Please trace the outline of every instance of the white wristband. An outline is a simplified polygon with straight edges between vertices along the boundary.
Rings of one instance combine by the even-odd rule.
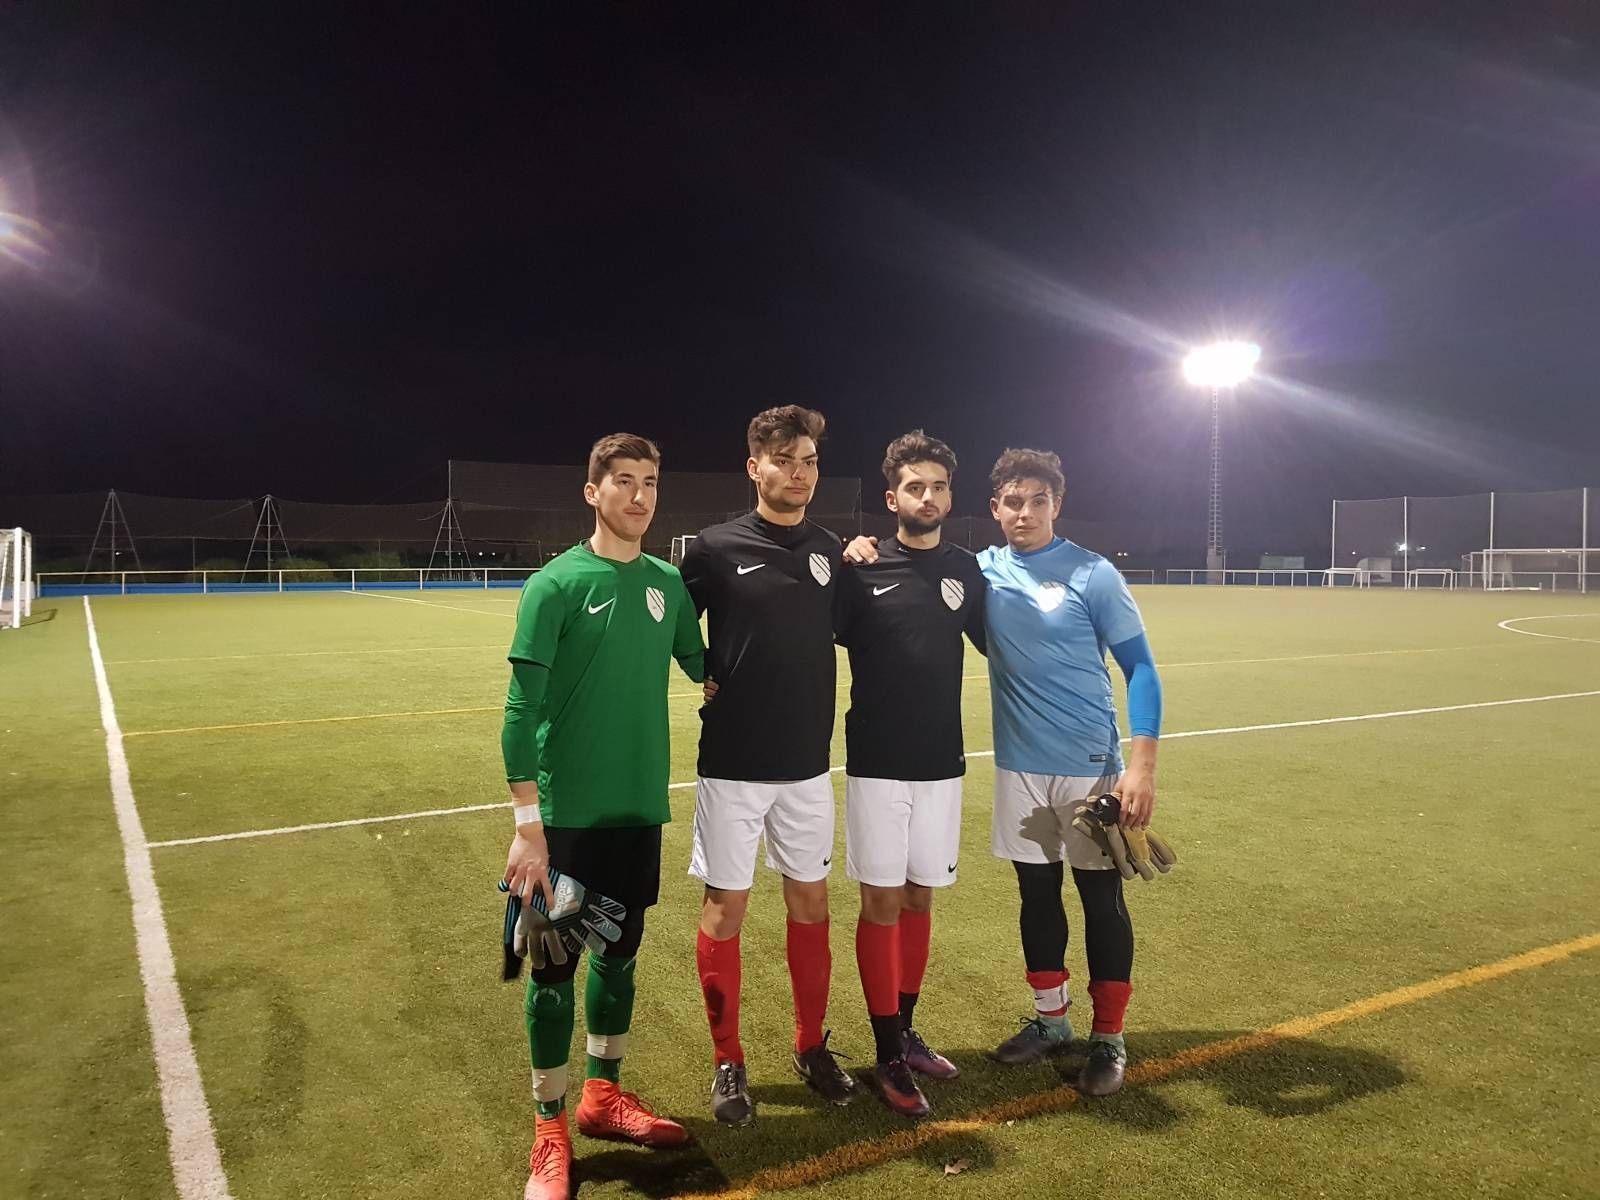
[[[514,806],[515,825],[520,826],[527,824],[542,824],[542,819],[539,806],[536,804],[524,806]]]

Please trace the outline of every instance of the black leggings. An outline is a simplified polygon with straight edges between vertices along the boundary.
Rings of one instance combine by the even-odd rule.
[[[1071,871],[1083,907],[1085,944],[1091,980],[1130,981],[1134,950],[1133,926],[1124,902],[1121,876],[1116,870],[1075,870]],[[1062,897],[1064,870],[1062,863],[1039,864],[1014,862],[1021,897],[1020,926],[1026,966],[1029,971],[1064,971],[1068,928]]]
[[[628,915],[620,924],[621,934],[617,941],[608,947],[605,954],[608,959],[627,959],[636,956],[643,937],[645,908],[641,907],[629,911]],[[531,972],[533,978],[540,984],[549,985],[559,984],[571,979],[575,974],[580,956],[569,953],[565,963],[559,965],[552,963]]]

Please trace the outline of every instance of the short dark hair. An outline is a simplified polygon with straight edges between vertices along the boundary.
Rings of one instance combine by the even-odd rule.
[[[1007,448],[997,460],[990,474],[994,494],[998,496],[1007,485],[1025,479],[1032,479],[1044,484],[1056,500],[1064,497],[1065,481],[1058,455],[1052,452],[1025,448]]]
[[[802,437],[809,437],[819,444],[824,435],[827,422],[821,413],[798,405],[786,405],[765,410],[752,419],[747,430],[747,441],[750,457],[757,458],[764,451],[772,451],[792,444]]]
[[[882,469],[886,481],[891,488],[897,487],[900,481],[900,472],[903,467],[919,462],[931,462],[944,466],[952,480],[957,468],[957,459],[950,447],[942,441],[927,435],[922,429],[916,429],[900,436],[888,445]]]
[[[642,460],[649,461],[659,469],[661,452],[653,441],[638,435],[618,432],[604,436],[594,443],[588,460],[588,483],[599,484],[609,471],[613,461],[619,459]]]

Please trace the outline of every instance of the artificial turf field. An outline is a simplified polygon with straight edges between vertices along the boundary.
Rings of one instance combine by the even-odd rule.
[[[686,875],[693,790],[674,789],[660,908],[651,911],[624,1084],[691,1127],[692,1147],[669,1154],[576,1140],[578,1195],[1009,1196],[1600,1196],[1600,787],[1600,596],[1140,587],[1167,697],[1156,823],[1183,857],[1170,877],[1127,886],[1139,947],[1127,1042],[1136,1070],[1121,1096],[1076,1104],[1066,1082],[1078,1059],[1007,1070],[982,1057],[1028,1013],[1010,867],[989,857],[990,729],[982,659],[971,656],[965,703],[970,765],[960,884],[939,897],[919,1028],[964,1069],[960,1081],[928,1085],[934,1118],[912,1127],[865,1095],[845,1110],[821,1107],[789,1070],[792,1024],[777,877],[760,872],[745,937],[743,1032],[760,1119],[752,1129],[725,1131],[709,1122],[710,1045],[693,964],[699,888]],[[503,808],[209,841],[186,839],[501,803],[498,721],[513,591],[94,598],[92,611],[230,1193],[245,1198],[518,1196],[532,1124],[519,989],[498,982],[500,899],[494,891],[511,829]],[[0,893],[5,931],[0,953],[0,1197],[167,1197],[175,1193],[82,599],[45,599],[27,628],[0,634]],[[873,1049],[853,960],[854,886],[834,872],[832,1042],[865,1068]],[[694,779],[697,688],[674,677],[674,782]],[[1075,898],[1068,894],[1078,1025],[1088,1026]]]

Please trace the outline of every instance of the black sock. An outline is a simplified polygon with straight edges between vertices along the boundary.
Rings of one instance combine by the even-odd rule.
[[[1085,921],[1085,946],[1091,980],[1128,981],[1131,977],[1135,946],[1133,926],[1125,905],[1121,876],[1114,870],[1074,870],[1073,877],[1082,902]]]
[[[899,996],[900,1008],[900,1014],[899,1018],[902,1029],[909,1030],[913,1028],[914,1022],[914,1010],[919,997],[919,993],[911,993],[901,992]]]
[[[877,1061],[880,1065],[900,1059],[903,1055],[901,1020],[899,1014],[887,1016],[870,1015],[876,1048]]]

